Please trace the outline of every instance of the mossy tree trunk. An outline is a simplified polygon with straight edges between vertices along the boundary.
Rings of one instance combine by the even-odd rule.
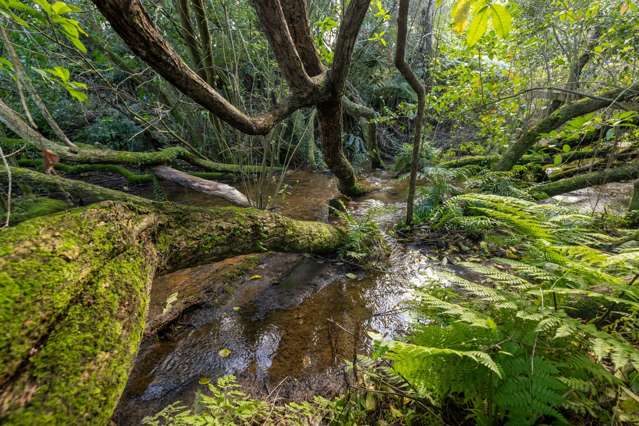
[[[0,233],[0,320],[4,327],[0,339],[0,423],[11,425],[70,424],[102,425],[107,423],[123,389],[143,331],[150,284],[155,274],[242,254],[269,250],[324,253],[336,250],[343,238],[343,231],[328,224],[298,221],[272,213],[251,209],[226,208],[210,209],[191,208],[165,203],[137,203],[108,201],[87,207],[29,220]]]
[[[510,170],[528,150],[534,146],[541,138],[546,133],[558,128],[567,122],[572,119],[601,109],[620,102],[626,101],[639,95],[639,84],[634,84],[633,86],[621,89],[616,89],[595,97],[583,99],[563,106],[558,109],[528,130],[514,143],[509,147],[500,160],[495,164],[494,169],[500,171]]]

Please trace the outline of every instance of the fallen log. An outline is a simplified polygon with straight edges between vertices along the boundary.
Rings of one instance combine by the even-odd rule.
[[[156,176],[168,181],[176,183],[180,185],[208,195],[224,199],[237,206],[248,207],[250,203],[247,197],[235,188],[229,185],[205,179],[185,173],[168,166],[155,166],[152,170]]]
[[[238,255],[267,250],[324,253],[334,251],[344,239],[343,230],[327,224],[293,220],[273,213],[247,208],[195,208],[145,200],[141,203],[108,201],[26,221],[0,233],[0,322],[4,325],[0,338],[0,422],[9,425],[69,424],[78,425],[106,425],[124,386],[143,331],[150,283],[154,275]],[[110,196],[119,191],[106,190]],[[65,179],[49,177],[56,181]]]
[[[639,162],[634,162],[624,166],[588,173],[534,186],[530,191],[538,199],[542,199],[584,188],[591,186],[604,184],[614,182],[631,180],[639,178]]]

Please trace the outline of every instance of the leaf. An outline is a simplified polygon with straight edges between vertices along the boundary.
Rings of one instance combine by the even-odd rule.
[[[467,33],[467,45],[470,47],[474,46],[486,32],[490,15],[489,8],[487,7],[482,7],[474,17],[471,23]]]
[[[60,1],[56,1],[51,7],[52,11],[56,14],[60,15],[73,12],[73,10],[70,6],[63,2]]]
[[[366,397],[365,403],[365,407],[367,411],[371,412],[376,410],[377,405],[375,395],[371,392],[369,392]]]
[[[490,4],[491,14],[491,20],[493,28],[497,34],[500,38],[504,38],[512,29],[512,18],[505,6],[498,4]]]
[[[562,158],[560,154],[557,154],[553,156],[553,164],[556,166],[560,165],[562,162]]]
[[[232,351],[230,349],[226,348],[223,348],[218,351],[218,355],[223,358],[226,358],[230,356]]]
[[[50,74],[59,78],[64,82],[68,82],[68,81],[70,77],[70,71],[67,69],[63,67],[59,66],[55,66],[55,67],[45,70]]]
[[[254,275],[253,275],[248,279],[251,280],[259,280],[263,278],[262,275],[256,274]]]
[[[349,273],[351,272],[347,273],[346,272],[345,276],[350,279],[353,279],[351,280],[357,279],[357,275],[353,273]]]
[[[206,377],[201,377],[198,381],[199,384],[204,385],[205,385],[210,383],[210,379]]]
[[[566,144],[565,143],[562,147],[562,151],[565,153],[567,153],[571,151],[571,149],[570,145]]]
[[[470,9],[471,4],[471,0],[458,0],[453,7],[451,14],[453,19],[453,28],[455,32],[462,33],[466,29],[468,22],[468,17]]]

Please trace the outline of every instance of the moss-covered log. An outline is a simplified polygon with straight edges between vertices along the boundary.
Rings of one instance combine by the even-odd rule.
[[[639,162],[634,162],[625,166],[588,173],[556,181],[537,185],[530,190],[539,199],[541,199],[592,186],[614,182],[631,180],[639,178]]]
[[[555,111],[528,130],[514,143],[509,147],[500,160],[494,165],[494,169],[500,171],[510,170],[528,150],[534,146],[541,138],[546,133],[558,128],[570,120],[577,117],[596,111],[616,103],[626,101],[639,95],[639,84],[635,84],[627,88],[611,90],[599,96],[592,98],[586,98],[563,106]]]
[[[475,156],[466,156],[456,159],[440,162],[439,165],[440,167],[449,168],[456,168],[465,166],[470,165],[489,165],[495,161],[499,159],[499,157],[495,155],[477,155]]]
[[[124,165],[139,167],[148,167],[167,164],[174,164],[178,159],[211,172],[234,173],[257,173],[263,170],[260,166],[248,166],[215,162],[198,157],[183,147],[169,147],[156,151],[146,152],[118,151],[105,148],[97,148],[90,145],[78,144],[77,148],[70,148],[45,140],[46,144],[40,139],[37,145],[29,140],[21,139],[9,139],[5,138],[1,140],[3,146],[12,147],[18,147],[23,145],[40,147],[41,144],[55,153],[63,160],[69,161],[74,163]]]
[[[106,201],[102,203],[24,222],[0,233],[0,320],[4,327],[0,339],[0,423],[15,425],[66,424],[106,425],[124,385],[144,326],[149,285],[156,271],[168,271],[241,254],[270,250],[323,253],[335,250],[344,238],[343,231],[328,224],[298,221],[260,210],[231,208],[206,209],[185,207],[167,203],[127,203]]]
[[[96,202],[107,200],[134,202],[141,204],[149,204],[153,201],[141,197],[87,183],[77,180],[63,178],[58,176],[45,174],[28,169],[17,167],[11,167],[11,171],[13,179],[17,184],[26,185],[35,192],[41,193],[46,193],[57,198],[61,198],[75,205],[85,205]],[[7,185],[7,177],[3,167],[0,167],[0,184]]]

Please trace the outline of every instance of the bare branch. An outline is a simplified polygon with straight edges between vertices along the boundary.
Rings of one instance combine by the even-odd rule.
[[[335,47],[332,67],[329,73],[329,81],[331,82],[336,93],[340,94],[343,90],[350,66],[353,51],[356,40],[364,18],[369,8],[370,0],[351,0],[346,11],[342,22],[340,26]]]
[[[294,92],[303,93],[314,87],[314,83],[307,74],[301,59],[296,49],[279,0],[253,0],[253,4],[258,16],[259,20],[274,52],[281,71],[292,88]]]

